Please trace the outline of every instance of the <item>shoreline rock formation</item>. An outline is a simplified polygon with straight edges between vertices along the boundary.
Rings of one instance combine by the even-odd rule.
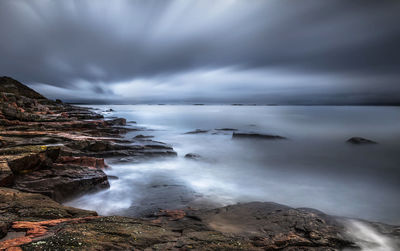
[[[240,204],[214,209],[163,210],[144,219],[115,216],[98,216],[96,212],[64,206],[59,203],[76,196],[109,187],[108,178],[103,170],[108,167],[104,157],[131,158],[144,158],[158,156],[176,156],[176,152],[169,146],[161,142],[153,141],[149,136],[142,136],[131,139],[127,139],[122,136],[129,131],[140,129],[127,125],[124,118],[104,119],[102,115],[91,112],[90,109],[66,104],[59,100],[51,101],[15,80],[3,76],[0,80],[0,250],[179,250],[340,250],[344,248],[357,248],[357,240],[346,234],[345,227],[337,217],[332,217],[312,209],[297,209],[274,203],[263,203],[257,202]],[[382,233],[399,238],[398,228],[376,223]]]
[[[125,118],[104,119],[102,115],[91,112],[88,108],[74,106],[57,101],[49,100],[15,80],[3,76],[0,80],[0,180],[0,185],[14,188],[21,191],[39,193],[46,195],[55,200],[61,202],[81,194],[109,187],[108,179],[102,169],[107,168],[103,157],[124,157],[128,156],[138,158],[158,156],[175,156],[176,154],[170,146],[150,140],[144,142],[136,139],[128,140],[123,138],[123,134],[136,128],[127,125]]]

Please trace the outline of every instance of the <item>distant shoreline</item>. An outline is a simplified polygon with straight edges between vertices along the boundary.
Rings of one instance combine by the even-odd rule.
[[[339,106],[358,107],[362,106],[369,107],[377,107],[375,106],[384,107],[399,107],[400,105],[400,104],[183,104],[175,103],[167,104],[169,103],[161,104],[138,103],[137,104],[121,103],[122,104],[108,103],[95,103],[65,102],[66,104],[75,105],[105,105],[103,106],[112,105],[140,105],[163,106],[169,106],[167,105],[174,106],[285,106],[283,107],[290,106],[290,107],[297,106],[301,107],[304,106]]]

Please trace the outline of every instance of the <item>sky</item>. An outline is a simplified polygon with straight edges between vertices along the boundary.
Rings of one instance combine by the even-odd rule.
[[[282,0],[181,0],[67,0],[63,1],[41,0],[0,0],[0,75],[9,76],[27,84],[47,97],[72,102],[98,103],[238,103],[273,104],[383,104],[400,103],[400,1],[374,0],[304,0],[300,1]]]

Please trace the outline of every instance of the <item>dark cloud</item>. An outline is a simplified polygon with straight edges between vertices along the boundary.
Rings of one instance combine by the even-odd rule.
[[[306,0],[299,2],[284,0],[255,1],[223,0],[216,1],[190,0],[160,1],[156,0],[136,1],[121,0],[73,1],[1,0],[0,5],[0,75],[8,75],[32,85],[51,97],[59,97],[71,100],[87,99],[91,95],[104,100],[134,100],[146,102],[150,100],[230,100],[261,101],[279,98],[308,101],[324,95],[331,100],[337,100],[344,96],[350,97],[356,92],[352,101],[367,100],[384,100],[386,94],[391,94],[390,100],[400,101],[400,95],[394,95],[393,91],[400,93],[398,85],[400,69],[400,14],[400,1],[338,0]],[[240,81],[228,79],[231,74],[239,77]]]

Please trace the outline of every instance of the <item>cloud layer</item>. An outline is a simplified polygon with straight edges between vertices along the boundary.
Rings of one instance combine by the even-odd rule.
[[[0,4],[0,54],[0,75],[8,75],[29,84],[46,95],[72,101],[91,100],[134,102],[195,102],[306,103],[317,103],[400,102],[400,89],[398,85],[400,69],[400,1],[337,0],[307,0],[297,3],[287,0],[250,1],[238,0],[218,0],[214,1],[190,0],[159,1],[155,0],[137,1],[120,0],[114,1],[100,0],[96,1],[2,0]]]

